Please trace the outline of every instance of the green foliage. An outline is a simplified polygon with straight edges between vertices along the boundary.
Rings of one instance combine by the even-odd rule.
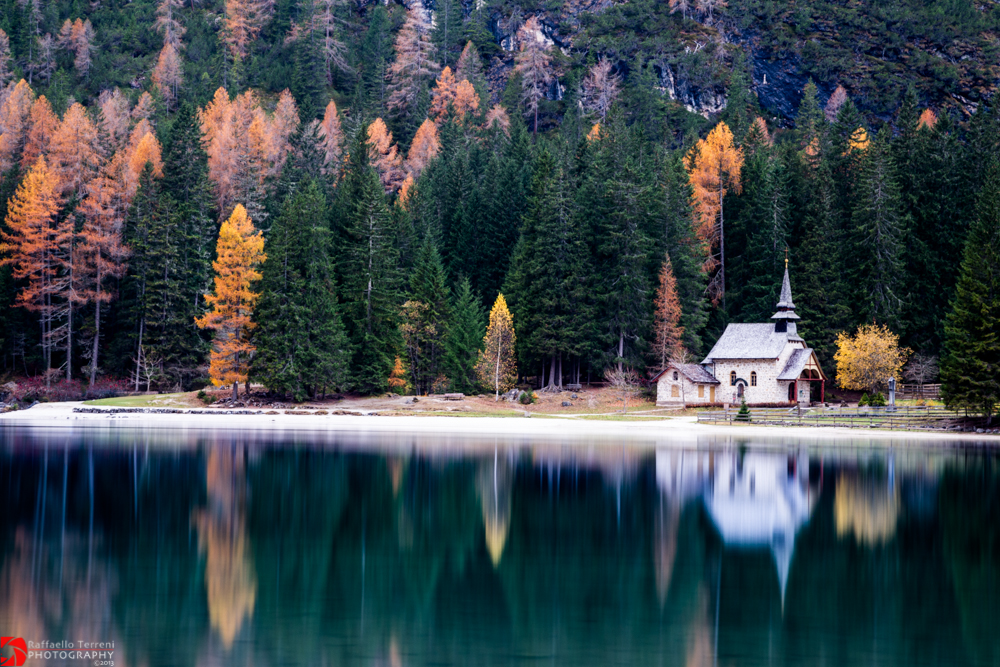
[[[871,399],[867,393],[863,393],[858,403],[858,407],[863,407],[871,405]]]
[[[977,204],[977,215],[969,233],[952,311],[948,316],[945,327],[945,356],[941,366],[942,396],[948,406],[966,408],[990,418],[1000,403],[1000,167],[994,162],[989,171],[986,182]]]
[[[752,421],[750,411],[745,399],[744,397],[741,401],[741,405],[735,418],[735,421],[748,422]]]
[[[291,395],[297,402],[330,390],[338,391],[348,387],[348,367],[351,351],[340,315],[331,262],[330,232],[325,223],[326,200],[317,183],[308,178],[299,184],[299,190],[287,199],[268,236],[266,249],[268,257],[262,268],[261,298],[255,311],[255,319],[258,325],[255,341],[257,348],[250,371],[251,377],[273,391]]]
[[[476,393],[479,387],[475,366],[485,333],[485,317],[481,303],[472,290],[469,280],[463,277],[459,282],[455,295],[452,320],[447,341],[447,375],[451,378],[453,390],[467,394]]]

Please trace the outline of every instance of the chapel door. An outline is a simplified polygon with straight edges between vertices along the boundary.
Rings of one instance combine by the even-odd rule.
[[[788,387],[788,401],[792,402],[796,401],[795,387],[795,383],[790,383]]]
[[[744,385],[740,382],[737,386],[737,397],[741,399],[743,398],[744,394]]]
[[[715,386],[713,385],[714,386],[710,386],[710,402],[714,403],[715,401]]]

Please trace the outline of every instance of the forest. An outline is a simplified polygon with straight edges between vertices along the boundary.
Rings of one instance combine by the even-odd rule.
[[[923,358],[939,358],[947,401],[991,413],[1000,399],[1000,172],[994,163],[1000,141],[1000,109],[992,103],[997,12],[968,3],[891,3],[869,13],[804,2],[793,16],[765,2],[702,0],[539,3],[475,2],[358,3],[341,0],[146,0],[81,3],[3,0],[0,15],[0,343],[3,374],[91,395],[122,389],[182,389],[249,381],[298,400],[336,393],[483,391],[482,359],[509,344],[508,384],[529,379],[542,386],[601,379],[606,369],[627,367],[647,377],[673,358],[699,361],[729,322],[767,322],[788,263],[802,335],[832,374],[837,335],[877,321]],[[504,338],[493,332],[493,319],[510,329]]]

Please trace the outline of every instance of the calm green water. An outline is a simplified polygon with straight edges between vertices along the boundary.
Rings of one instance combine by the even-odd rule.
[[[114,665],[227,665],[995,665],[1000,663],[1000,480],[995,456],[982,450],[855,449],[724,441],[643,449],[619,444],[578,447],[498,442],[465,447],[425,439],[385,444],[358,439],[207,432],[40,432],[0,429],[0,632],[32,641],[115,642]],[[89,664],[33,658],[26,664]]]

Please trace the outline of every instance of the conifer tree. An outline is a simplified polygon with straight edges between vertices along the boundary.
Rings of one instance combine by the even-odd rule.
[[[455,295],[451,325],[448,333],[446,366],[451,385],[455,391],[468,394],[475,393],[480,384],[476,372],[476,365],[485,333],[484,328],[484,314],[479,300],[473,292],[469,280],[463,277],[459,282]]]
[[[451,314],[450,291],[447,285],[444,267],[437,249],[428,236],[417,253],[416,260],[410,276],[409,299],[403,306],[403,319],[401,330],[409,352],[412,383],[416,394],[430,393],[433,386],[444,373],[447,357],[447,343],[450,333]]]
[[[205,294],[206,303],[213,309],[196,320],[197,326],[215,331],[212,351],[210,372],[213,384],[217,386],[232,383],[234,400],[238,399],[238,383],[246,381],[250,358],[256,347],[250,342],[250,334],[256,325],[252,320],[253,311],[260,294],[252,289],[261,276],[256,268],[266,260],[263,236],[254,227],[243,206],[237,203],[231,215],[221,226],[217,248],[218,259],[212,264],[216,274],[214,294]]]
[[[987,173],[986,181],[977,203],[977,215],[969,232],[952,310],[946,321],[945,356],[941,366],[942,396],[949,407],[972,410],[987,417],[988,423],[1000,402],[1000,166],[994,161]]]
[[[60,230],[54,219],[60,205],[57,193],[57,180],[42,157],[30,170],[7,206],[6,228],[0,235],[0,252],[3,256],[0,265],[11,266],[14,279],[27,281],[25,286],[18,295],[15,305],[40,313],[44,362],[47,368],[51,368],[51,354],[50,335],[54,305],[53,300],[58,269],[55,257],[60,241],[64,242],[65,230]]]
[[[538,113],[540,102],[546,95],[548,87],[554,77],[549,47],[543,35],[537,17],[532,17],[523,25],[518,33],[519,49],[515,56],[515,72],[522,76],[522,99],[526,106],[526,112],[533,117],[532,131],[537,137],[538,123]]]
[[[350,349],[340,316],[331,263],[330,233],[325,221],[326,200],[318,184],[308,179],[299,183],[297,191],[288,197],[270,232],[268,239],[268,260],[263,266],[260,286],[262,295],[254,314],[258,327],[254,337],[256,351],[249,374],[270,390],[291,395],[297,401],[316,396],[327,389],[342,390],[347,386]]]
[[[383,186],[373,167],[369,164],[364,135],[359,133],[350,147],[345,180],[338,190],[340,224],[343,236],[340,274],[342,278],[345,321],[354,352],[351,375],[353,386],[363,393],[384,392],[398,346],[397,318],[399,282],[394,222],[386,202]]]
[[[415,109],[419,95],[436,72],[440,69],[440,65],[434,60],[435,47],[431,39],[431,26],[424,7],[417,2],[408,11],[406,20],[396,37],[395,46],[396,59],[389,68],[388,73],[390,84],[389,89],[388,108],[397,112],[404,118],[409,117]]]
[[[490,312],[489,323],[483,342],[483,348],[480,352],[476,366],[476,370],[480,383],[494,389],[496,401],[501,393],[508,391],[515,385],[517,377],[516,350],[516,337],[513,320],[503,294],[499,294]]]
[[[510,304],[522,332],[519,352],[522,362],[529,366],[541,363],[548,367],[548,387],[562,387],[562,362],[581,357],[593,324],[593,311],[589,302],[586,265],[589,255],[584,232],[572,198],[573,184],[565,169],[544,147],[536,160],[530,196],[520,238],[513,255],[506,290],[511,297]]]
[[[682,313],[677,291],[677,284],[669,256],[667,256],[661,270],[655,298],[655,309],[653,329],[653,344],[652,348],[653,358],[652,370],[661,371],[666,368],[668,363],[681,352],[684,329],[680,324]]]
[[[895,167],[889,149],[888,140],[883,130],[865,151],[852,214],[854,263],[853,276],[858,298],[858,320],[892,324],[896,323],[900,310],[899,283],[902,227],[899,192],[895,179]]]

